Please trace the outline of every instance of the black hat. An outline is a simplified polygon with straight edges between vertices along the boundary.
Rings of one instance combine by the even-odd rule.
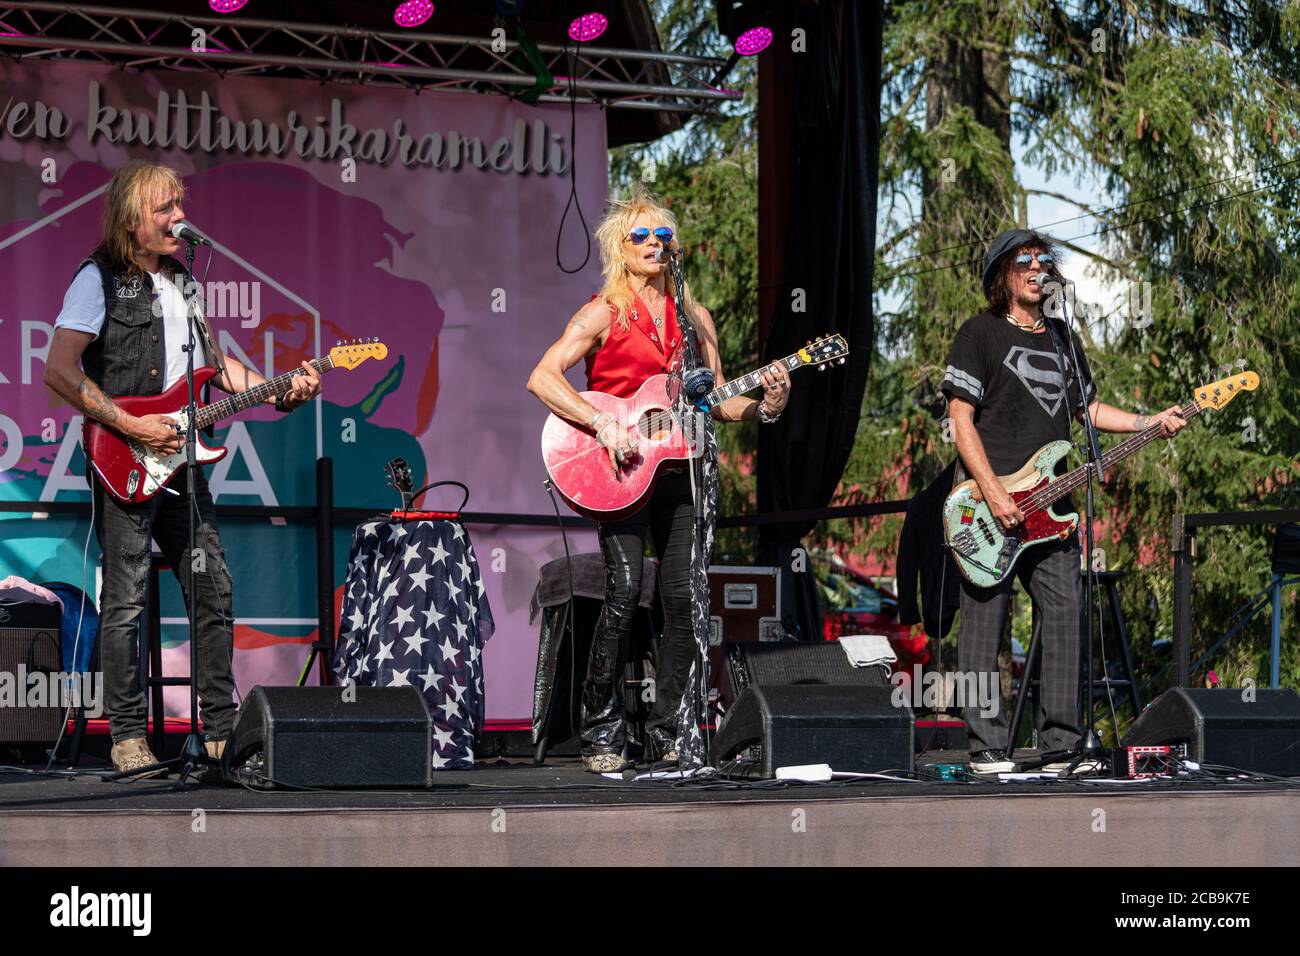
[[[982,282],[985,295],[989,294],[991,282],[997,262],[1002,256],[1020,246],[1033,241],[1037,241],[1042,238],[1032,231],[1024,229],[1014,229],[1001,232],[994,239],[984,257],[983,264]]]

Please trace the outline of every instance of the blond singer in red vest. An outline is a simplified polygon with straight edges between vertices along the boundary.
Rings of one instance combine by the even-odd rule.
[[[648,377],[668,372],[683,337],[667,263],[655,259],[660,248],[676,249],[676,218],[640,186],[628,201],[615,201],[595,232],[604,274],[603,289],[573,315],[559,339],[545,353],[529,378],[528,387],[553,413],[593,433],[609,453],[610,468],[617,471],[637,455],[636,431],[600,413],[568,383],[564,373],[585,358],[588,389],[631,398]],[[692,621],[691,563],[694,508],[688,464],[663,473],[645,507],[627,519],[598,525],[606,572],[605,600],[594,638],[581,703],[583,764],[592,772],[617,772],[627,767],[622,675],[629,653],[631,622],[639,598],[646,539],[651,536],[660,563],[658,580],[665,622],[657,656],[655,701],[647,728],[646,759],[676,762],[677,716],[696,647]],[[786,370],[775,367],[762,375],[762,400],[737,395],[710,410],[715,420],[774,422],[787,405],[790,383]],[[718,385],[724,382],[714,323],[708,311],[693,301],[687,287],[685,306],[694,319],[702,364],[712,368]]]

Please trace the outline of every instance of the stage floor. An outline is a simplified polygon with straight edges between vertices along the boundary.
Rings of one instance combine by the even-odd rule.
[[[1300,856],[1300,786],[1278,783],[1194,780],[1128,783],[1096,779],[961,783],[875,781],[816,784],[706,780],[634,782],[588,774],[575,759],[558,758],[539,768],[524,760],[490,760],[472,771],[440,773],[433,791],[253,791],[220,783],[174,790],[170,779],[114,783],[91,777],[58,779],[0,770],[0,864],[51,865],[546,865],[784,865],[990,865],[994,864],[1293,865]],[[965,755],[933,752],[918,758],[918,766]]]

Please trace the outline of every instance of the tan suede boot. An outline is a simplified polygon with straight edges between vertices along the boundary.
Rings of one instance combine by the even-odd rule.
[[[213,761],[219,762],[223,755],[226,744],[226,739],[212,740],[205,741],[205,748],[208,758]]]
[[[111,759],[115,770],[119,772],[128,772],[158,762],[144,738],[129,738],[113,744],[111,751]],[[142,779],[167,773],[167,768],[160,768],[123,779]]]

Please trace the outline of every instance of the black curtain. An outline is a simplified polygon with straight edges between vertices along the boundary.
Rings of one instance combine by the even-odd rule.
[[[823,334],[839,331],[850,344],[848,361],[823,372],[803,369],[794,375],[788,408],[776,425],[760,426],[758,446],[758,508],[760,513],[823,507],[831,500],[853,446],[873,348],[872,292],[877,202],[881,48],[881,4],[843,0],[798,7],[811,13],[800,18],[807,31],[808,52],[793,54],[789,70],[795,84],[795,119],[793,195],[783,281],[764,351],[765,362],[783,357]],[[786,568],[784,602],[805,641],[819,639],[820,620],[811,569],[802,574],[792,553],[815,524],[809,521],[759,526],[759,562]]]

